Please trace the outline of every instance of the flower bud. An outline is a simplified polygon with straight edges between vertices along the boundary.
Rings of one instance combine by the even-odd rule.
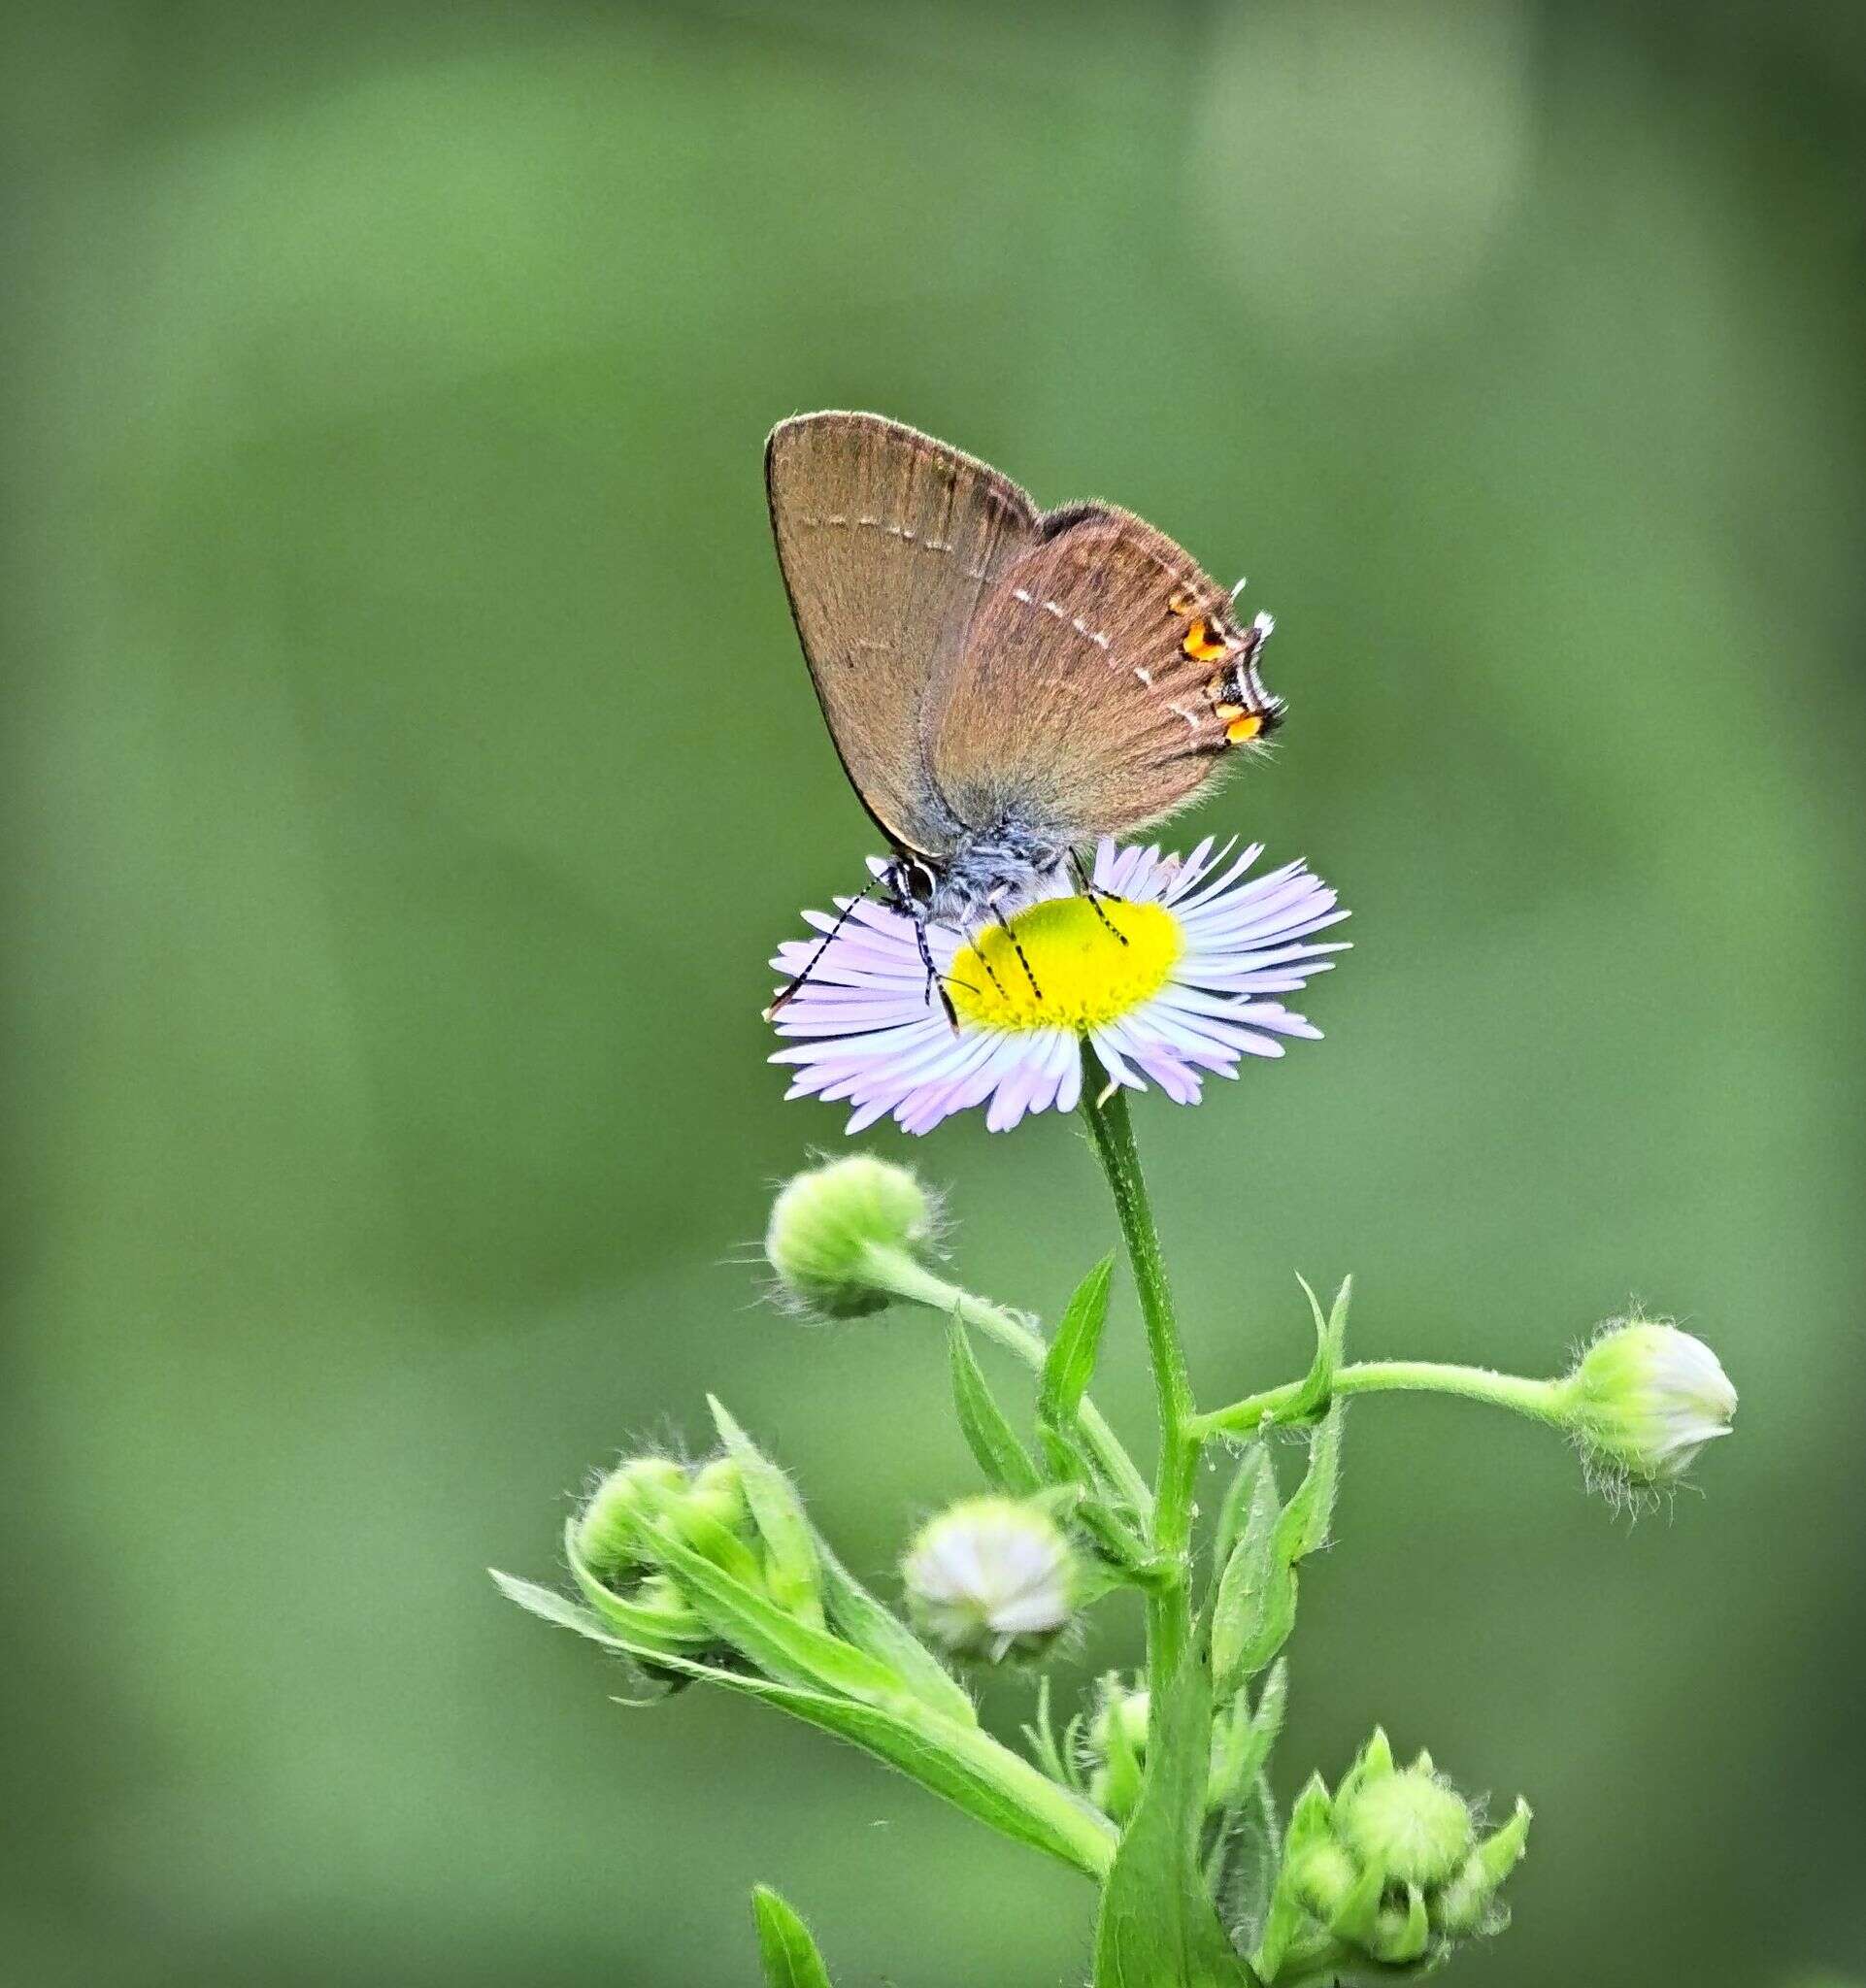
[[[853,1317],[884,1309],[894,1293],[891,1285],[878,1276],[887,1256],[916,1260],[929,1246],[936,1225],[937,1204],[910,1171],[862,1153],[825,1163],[791,1178],[778,1194],[767,1228],[765,1249],[784,1295],[802,1309],[832,1317]]]
[[[750,1524],[750,1517],[738,1464],[732,1458],[720,1456],[705,1464],[693,1474],[676,1519],[689,1512],[705,1517],[732,1534],[742,1534]]]
[[[650,1455],[625,1461],[604,1478],[583,1508],[576,1531],[577,1551],[584,1564],[599,1579],[608,1580],[653,1565],[641,1532],[643,1522],[656,1516],[684,1492],[685,1474],[681,1465],[669,1457]]]
[[[993,1495],[962,1500],[923,1527],[904,1559],[903,1575],[909,1610],[918,1627],[953,1655],[1000,1661],[1009,1653],[1033,1657],[1049,1647],[1071,1620],[1077,1584],[1076,1555],[1062,1530],[1042,1506]]]
[[[1116,1673],[1102,1679],[1100,1704],[1084,1734],[1083,1748],[1089,1769],[1088,1791],[1091,1800],[1116,1823],[1125,1823],[1138,1804],[1144,1776],[1150,1701],[1148,1690],[1126,1688]]]
[[[1280,1896],[1314,1935],[1325,1934],[1374,1963],[1394,1968],[1441,1963],[1457,1938],[1496,1931],[1507,1917],[1495,1894],[1524,1850],[1530,1815],[1521,1802],[1508,1824],[1480,1841],[1473,1808],[1421,1753],[1410,1766],[1396,1767],[1383,1732],[1377,1731],[1331,1799],[1319,1777],[1312,1779],[1292,1812],[1278,1887]]]
[[[1569,1423],[1587,1460],[1609,1485],[1642,1488],[1677,1481],[1705,1444],[1729,1433],[1738,1395],[1709,1345],[1670,1324],[1635,1318],[1610,1323],[1592,1342],[1563,1386]]]

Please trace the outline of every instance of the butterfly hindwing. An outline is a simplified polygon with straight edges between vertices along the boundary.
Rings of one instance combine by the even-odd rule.
[[[1039,514],[1022,489],[985,465],[912,429],[869,414],[828,413],[801,416],[776,427],[767,444],[767,484],[774,534],[793,614],[828,728],[852,785],[878,825],[898,845],[934,857],[946,852],[963,826],[942,804],[923,755],[921,715],[928,685],[961,649],[1004,571],[1038,542]]]
[[[1177,545],[1130,513],[1087,504],[1053,513],[1042,520],[1040,540],[1008,568],[930,690],[923,721],[927,764],[955,814],[976,825],[1014,810],[1046,820],[1070,844],[1129,833],[1181,808],[1223,762],[1231,742],[1214,678],[1256,639],[1234,626],[1229,596]]]

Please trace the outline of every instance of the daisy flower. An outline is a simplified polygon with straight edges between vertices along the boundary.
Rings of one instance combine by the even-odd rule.
[[[1197,1102],[1205,1073],[1236,1077],[1242,1056],[1282,1056],[1283,1037],[1317,1039],[1319,1031],[1273,997],[1299,989],[1344,945],[1314,943],[1312,936],[1346,917],[1332,890],[1297,861],[1246,880],[1262,845],[1217,847],[1209,838],[1183,857],[1103,842],[1092,866],[1096,901],[1076,894],[1061,876],[1009,921],[968,936],[931,926],[925,935],[957,1018],[956,1032],[929,985],[911,918],[881,903],[857,902],[809,976],[773,1019],[786,1044],[770,1059],[794,1069],[789,1095],[850,1102],[851,1135],[890,1114],[905,1131],[921,1135],[954,1112],[984,1104],[990,1130],[1009,1130],[1028,1112],[1073,1110],[1079,1101],[1085,1042],[1113,1084],[1144,1090],[1150,1082],[1180,1104]],[[816,943],[803,938],[782,944],[771,965],[788,978],[804,972]],[[831,913],[805,916],[819,935],[835,924]]]

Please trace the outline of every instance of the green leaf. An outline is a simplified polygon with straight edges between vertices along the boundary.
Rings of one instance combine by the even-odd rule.
[[[1090,1270],[1070,1300],[1045,1362],[1039,1384],[1038,1416],[1050,1426],[1065,1427],[1074,1421],[1095,1366],[1102,1330],[1106,1319],[1115,1259],[1112,1253]]]
[[[1058,1745],[1053,1724],[1050,1675],[1039,1674],[1033,1720],[1020,1728],[1033,1758],[1052,1780],[1074,1787],[1079,1784],[1073,1767],[1066,1763]]]
[[[1211,1676],[1202,1638],[1196,1638],[1154,1714],[1142,1795],[1107,1880],[1097,1930],[1093,1988],[1259,1988],[1257,1977],[1233,1948],[1206,1890],[1198,1853],[1208,1770],[1211,1722]]]
[[[637,1649],[609,1632],[602,1620],[593,1610],[553,1590],[495,1570],[487,1570],[501,1592],[510,1600],[536,1616],[555,1626],[563,1627],[600,1645],[624,1661],[637,1693],[622,1702],[646,1706],[669,1696],[676,1686],[664,1678],[656,1678],[642,1668]]]
[[[1223,1869],[1216,1889],[1221,1904],[1221,1916],[1238,1947],[1249,1952],[1256,1946],[1269,1913],[1280,1869],[1281,1832],[1267,1778],[1259,1773],[1251,1783],[1245,1805],[1229,1818],[1223,1849]]]
[[[1303,1479],[1281,1514],[1274,1512],[1274,1494],[1265,1495],[1266,1478],[1257,1480],[1240,1540],[1224,1569],[1214,1611],[1214,1666],[1221,1701],[1273,1660],[1294,1628],[1298,1593],[1296,1564],[1325,1543],[1336,1495],[1346,1404],[1337,1398],[1310,1435],[1310,1463]],[[1271,1526],[1265,1540],[1266,1513]]]
[[[720,1638],[769,1675],[878,1704],[907,1693],[906,1681],[891,1666],[788,1611],[768,1596],[733,1576],[662,1524],[647,1529],[656,1556],[675,1578],[685,1600]]]
[[[1326,1542],[1338,1488],[1341,1445],[1346,1410],[1346,1401],[1334,1400],[1310,1438],[1310,1463],[1304,1477],[1286,1507],[1278,1530],[1278,1554],[1291,1567]]]
[[[968,1694],[909,1628],[850,1574],[820,1536],[815,1541],[829,1618],[850,1642],[891,1668],[913,1693],[933,1709],[960,1724],[977,1726],[977,1711]]]
[[[1104,1816],[977,1727],[961,1727],[911,1700],[882,1707],[676,1658],[674,1669],[777,1706],[879,1757],[922,1786],[1013,1839],[1047,1853],[1094,1878],[1105,1877],[1114,1854],[1115,1832]]]
[[[650,1654],[655,1665],[683,1678],[709,1682],[772,1705],[863,1748],[1005,1836],[1048,1854],[1094,1878],[1104,1877],[1115,1853],[1115,1831],[1090,1805],[1051,1782],[1036,1768],[972,1724],[945,1717],[918,1701],[901,1696],[887,1705],[866,1705],[800,1686],[749,1675],[672,1651]],[[628,1654],[643,1655],[625,1637],[610,1637],[595,1614],[530,1582],[494,1574],[503,1592],[532,1612]]]
[[[1027,1496],[1041,1488],[1043,1479],[991,1393],[973,1352],[965,1330],[955,1319],[950,1327],[950,1347],[953,1395],[961,1429],[983,1473],[995,1487],[1013,1496]]]
[[[1240,1447],[1237,1466],[1220,1508],[1213,1545],[1213,1567],[1220,1576],[1230,1558],[1249,1514],[1258,1496],[1258,1483],[1266,1476],[1270,1481],[1270,1496],[1276,1498],[1274,1464],[1266,1442],[1254,1437]]]
[[[823,1620],[815,1533],[789,1476],[761,1452],[716,1398],[708,1395],[709,1406],[726,1452],[737,1465],[748,1507],[765,1547],[765,1580],[777,1601],[819,1625]]]
[[[1251,1673],[1246,1655],[1263,1644],[1271,1625],[1293,1615],[1294,1599],[1286,1566],[1278,1561],[1277,1548],[1280,1517],[1275,1478],[1266,1457],[1249,1474],[1249,1503],[1237,1541],[1222,1569],[1212,1615],[1212,1662],[1219,1701],[1228,1701]]]
[[[1280,1658],[1268,1673],[1254,1714],[1247,1692],[1241,1688],[1216,1720],[1212,1769],[1208,1789],[1208,1808],[1218,1810],[1243,1806],[1253,1784],[1265,1767],[1282,1728],[1286,1704],[1287,1665]]]
[[[1326,1405],[1331,1395],[1334,1375],[1341,1363],[1352,1286],[1352,1277],[1346,1277],[1325,1319],[1315,1292],[1299,1273],[1297,1278],[1310,1304],[1317,1338],[1316,1351],[1310,1370],[1285,1414],[1289,1421],[1307,1420]]]
[[[768,1988],[831,1988],[830,1977],[804,1922],[774,1889],[760,1885],[753,1888],[752,1901],[761,1957]]]

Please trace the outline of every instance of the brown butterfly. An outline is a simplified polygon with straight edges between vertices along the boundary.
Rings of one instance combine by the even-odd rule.
[[[852,787],[895,852],[878,879],[888,902],[915,921],[932,983],[927,923],[972,930],[1072,863],[1085,890],[1079,849],[1102,837],[1129,834],[1183,807],[1236,749],[1266,739],[1283,712],[1258,677],[1258,654],[1274,624],[1264,613],[1244,629],[1232,619],[1233,593],[1214,582],[1181,547],[1133,514],[1092,502],[1041,513],[1024,490],[995,470],[928,436],[876,414],[825,412],[782,422],[767,441],[766,478],[773,530],[795,622],[831,736]]]

